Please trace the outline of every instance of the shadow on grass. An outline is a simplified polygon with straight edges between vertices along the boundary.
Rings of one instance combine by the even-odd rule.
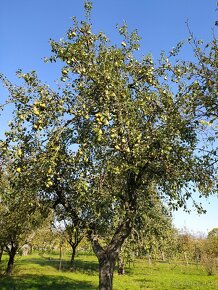
[[[99,266],[97,261],[93,261],[89,262],[91,261],[86,262],[88,261],[75,260],[75,267],[76,271],[82,272],[87,274],[98,273],[99,267]]]
[[[141,278],[143,279],[134,279],[135,281],[140,282],[146,283],[155,282],[151,279]]]
[[[57,270],[59,269],[60,260],[52,258],[41,257],[39,258],[32,258],[18,261],[17,264],[18,265],[20,266],[30,264],[36,264],[41,266],[42,267],[50,266]],[[98,262],[96,261],[87,261],[76,259],[75,262],[75,271],[93,275],[98,273]],[[62,260],[61,263],[61,269],[64,273],[66,270],[66,272],[70,270],[70,264],[69,260]]]
[[[0,280],[0,289],[3,290],[61,290],[59,289],[68,290],[74,289],[78,290],[87,289],[98,289],[90,282],[85,282],[83,281],[81,282],[61,276],[50,276],[26,275],[22,275],[18,277],[1,277]]]

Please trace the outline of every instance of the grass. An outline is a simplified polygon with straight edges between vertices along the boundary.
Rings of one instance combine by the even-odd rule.
[[[18,257],[16,261],[16,266],[12,277],[0,276],[0,290],[66,290],[74,289],[78,290],[87,289],[98,289],[98,264],[95,257],[91,255],[79,255],[76,260],[76,266],[77,270],[73,273],[68,271],[69,265],[69,256],[62,261],[62,270],[58,271],[59,265],[58,256],[54,255],[42,257],[36,254],[28,256]],[[218,275],[209,276],[201,266],[176,264],[159,263],[149,266],[146,259],[138,259],[133,267],[127,268],[125,276],[119,276],[115,272],[114,279],[114,290],[137,290],[141,289],[152,290],[218,290]],[[0,270],[3,274],[6,264],[6,256],[4,256],[3,261],[0,265]]]
[[[128,271],[128,275],[121,277],[115,277],[115,285],[119,285],[114,289],[121,289],[125,290],[130,289],[169,290],[185,289],[190,290],[206,290],[204,289],[210,290],[218,290],[218,276],[208,276],[202,267],[197,267],[193,265],[186,266],[181,264],[176,266],[164,263],[157,263],[149,267],[146,261],[142,260],[138,260],[134,268],[132,268]]]

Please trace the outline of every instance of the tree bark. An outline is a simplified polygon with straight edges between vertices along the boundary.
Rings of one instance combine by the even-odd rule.
[[[165,262],[165,253],[162,251],[161,250],[162,261]]]
[[[72,249],[71,259],[70,264],[70,271],[72,271],[72,273],[75,269],[75,262],[76,250],[79,244],[82,240],[83,239],[83,235],[79,236],[79,229],[77,228],[75,233],[74,234],[73,238],[75,239],[73,241],[72,236],[68,241],[68,242],[70,245]]]
[[[113,276],[116,259],[116,257],[114,257],[113,253],[108,253],[104,252],[99,259],[99,289],[102,290],[112,290],[113,284]]]
[[[96,236],[92,233],[89,234],[89,237],[92,243],[92,246],[93,250],[97,257],[99,262],[99,290],[112,290],[113,284],[113,276],[115,265],[116,262],[120,252],[121,247],[126,238],[128,237],[131,231],[130,220],[128,219],[122,223],[117,229],[110,242],[106,247],[102,247],[99,242],[97,236]]]
[[[118,275],[124,275],[124,271],[125,273],[124,268],[125,264],[123,259],[120,257],[118,257]]]
[[[184,256],[186,264],[187,267],[189,264],[188,257],[187,259],[187,254],[188,253],[184,252]]]
[[[2,260],[3,251],[3,247],[1,245],[0,250],[0,264]]]
[[[15,256],[17,251],[18,247],[17,247],[12,244],[11,247],[12,248],[8,251],[9,257],[9,258],[6,271],[6,275],[11,275],[13,273],[14,263]]]
[[[70,271],[72,271],[72,273],[75,269],[75,261],[76,249],[77,245],[73,246],[72,247],[72,251],[70,265]]]
[[[147,254],[148,258],[148,265],[151,266],[152,262],[151,261],[151,257],[150,253]]]
[[[61,271],[62,265],[62,245],[60,242],[59,249],[59,271]]]

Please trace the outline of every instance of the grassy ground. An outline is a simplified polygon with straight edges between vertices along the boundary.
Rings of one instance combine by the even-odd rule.
[[[68,256],[62,263],[62,271],[58,271],[59,265],[58,256],[53,255],[50,257],[46,256],[42,257],[36,254],[31,256],[17,257],[14,275],[11,277],[0,276],[0,290],[68,290],[74,289],[78,290],[87,289],[98,289],[98,264],[96,258],[91,255],[79,255],[76,260],[77,271],[72,273],[67,270],[69,267]],[[130,268],[127,267],[125,276],[119,276],[115,272],[114,281],[114,290],[136,290],[140,289],[153,290],[175,290],[179,289],[188,290],[218,290],[218,275],[208,276],[204,269],[200,266],[192,265],[187,266],[180,264],[157,263],[149,267],[146,260],[141,259],[136,261],[135,265]],[[6,255],[0,265],[0,270],[2,273],[6,263]]]

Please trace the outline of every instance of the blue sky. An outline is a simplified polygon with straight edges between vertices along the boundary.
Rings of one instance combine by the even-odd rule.
[[[15,74],[16,70],[20,68],[25,71],[36,70],[42,80],[51,84],[61,74],[55,66],[48,64],[44,64],[42,58],[50,55],[49,38],[59,40],[65,33],[72,24],[71,17],[76,15],[80,21],[83,17],[83,0],[21,0],[17,1],[11,0],[1,0],[0,19],[0,72],[5,74],[11,81],[16,81]],[[218,13],[215,12],[216,6],[216,0],[109,0],[105,1],[101,0],[93,0],[94,7],[92,14],[93,23],[95,31],[104,31],[112,41],[118,41],[115,26],[126,21],[130,30],[137,28],[139,33],[142,38],[140,52],[143,54],[151,53],[156,59],[162,50],[169,51],[180,40],[187,39],[189,33],[185,22],[188,20],[191,29],[194,33],[196,37],[206,40],[210,40],[212,36],[212,28],[217,29],[214,25],[215,21],[218,20]],[[195,214],[188,215],[181,212],[175,214],[175,224],[178,228],[185,226],[191,230],[204,232],[218,226],[218,199],[214,197],[209,199],[210,203],[205,202],[205,208],[209,211],[206,215],[199,217]],[[0,136],[7,123],[9,116],[0,118]],[[188,47],[182,51],[183,58],[192,59],[192,54]],[[0,85],[0,101],[6,96],[6,92]]]

